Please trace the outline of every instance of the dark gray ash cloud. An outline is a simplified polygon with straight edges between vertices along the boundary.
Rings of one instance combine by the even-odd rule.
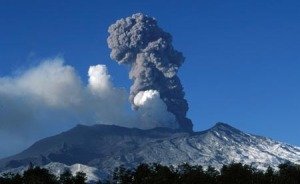
[[[159,91],[160,97],[167,106],[167,110],[173,114],[176,118],[179,128],[186,130],[192,130],[192,121],[185,116],[188,110],[188,103],[184,97],[185,95],[180,80],[177,75],[178,69],[183,63],[185,59],[181,52],[174,49],[172,43],[172,36],[168,33],[162,30],[157,24],[157,21],[153,18],[139,13],[117,21],[109,27],[108,45],[111,50],[111,58],[121,64],[129,65],[131,69],[129,76],[133,81],[133,85],[131,86],[129,99],[132,104],[133,108],[137,109],[140,107],[134,103],[136,95],[143,91],[154,90]]]

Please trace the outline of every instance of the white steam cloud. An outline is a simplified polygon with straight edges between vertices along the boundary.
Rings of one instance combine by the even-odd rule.
[[[178,125],[176,121],[176,117],[171,113],[167,111],[167,107],[166,105],[161,99],[158,91],[154,90],[148,90],[146,91],[141,91],[136,95],[134,99],[134,103],[138,108],[137,112],[138,114],[139,120],[146,128],[161,127],[159,126],[166,127],[178,128]]]
[[[160,98],[159,92],[154,90],[149,90],[139,93],[134,100],[139,109],[137,111],[129,113],[128,93],[124,88],[115,88],[105,65],[101,65],[91,66],[88,71],[89,80],[86,86],[73,67],[64,64],[63,58],[55,58],[42,61],[39,65],[25,71],[21,74],[17,76],[10,76],[0,77],[0,129],[1,141],[0,139],[1,150],[0,157],[4,156],[23,149],[38,139],[52,135],[75,126],[77,124],[112,124],[130,127],[146,128],[163,127],[167,127],[176,128],[175,118],[173,114],[169,113],[165,104]]]
[[[88,71],[89,79],[89,86],[90,90],[94,93],[98,93],[99,95],[104,94],[105,94],[111,90],[112,86],[110,79],[110,75],[109,75],[105,66],[106,65],[98,65],[94,66],[91,66]]]

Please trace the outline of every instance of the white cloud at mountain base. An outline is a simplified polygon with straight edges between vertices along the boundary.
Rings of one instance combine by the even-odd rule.
[[[89,81],[85,84],[72,66],[66,65],[63,58],[54,58],[41,61],[40,64],[27,70],[16,76],[10,76],[0,77],[0,132],[2,136],[0,144],[5,145],[2,149],[0,157],[4,155],[11,154],[12,150],[22,150],[27,146],[40,138],[55,134],[73,127],[77,124],[84,124],[88,125],[100,123],[103,124],[112,124],[129,127],[145,128],[164,127],[176,128],[176,124],[172,114],[168,113],[165,105],[159,97],[159,93],[154,91],[150,97],[140,105],[140,108],[128,114],[128,92],[123,88],[115,88],[105,65],[90,66],[88,72]]]

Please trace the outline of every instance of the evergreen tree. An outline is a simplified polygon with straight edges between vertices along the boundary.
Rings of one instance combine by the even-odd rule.
[[[232,163],[227,166],[223,166],[221,170],[221,174],[218,180],[218,183],[223,184],[252,184],[253,182],[253,169],[251,166],[240,164],[242,163]]]
[[[138,166],[137,167],[134,172],[133,179],[134,177],[133,184],[150,184],[151,182],[151,180],[153,176],[152,170],[148,164],[141,164]]]
[[[179,179],[179,183],[186,184],[192,184],[207,183],[210,181],[209,176],[206,175],[204,171],[202,166],[192,166],[188,164],[184,164],[180,166],[179,167],[179,171],[178,171],[180,174]]]
[[[68,169],[67,169],[60,175],[59,179],[59,183],[62,184],[74,184],[73,177],[71,171]]]
[[[26,184],[57,184],[58,182],[56,176],[50,173],[49,170],[38,167],[32,167],[28,169],[28,170],[24,172],[23,177],[23,183]]]
[[[291,163],[283,163],[285,164],[281,164],[278,166],[279,170],[279,179],[280,183],[289,184],[299,184],[300,182],[300,166],[295,165]]]
[[[151,183],[160,184],[165,184],[176,183],[177,179],[177,175],[171,167],[163,166],[159,164],[153,164],[151,168],[151,172],[152,178],[153,179],[149,180]]]
[[[207,182],[210,184],[216,184],[217,182],[217,178],[220,174],[214,167],[210,166],[206,169],[205,174],[206,174],[209,181]]]
[[[119,167],[114,170],[113,177],[113,179],[112,183],[118,183],[127,184],[131,184],[133,179],[133,178],[131,170],[123,168],[125,167],[123,166],[121,166]]]
[[[74,180],[74,184],[85,184],[87,179],[86,173],[82,172],[77,172],[73,180]]]

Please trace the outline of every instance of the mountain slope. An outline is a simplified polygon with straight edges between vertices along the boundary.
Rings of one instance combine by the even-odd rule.
[[[37,165],[45,165],[55,162],[69,165],[73,165],[79,163],[91,167],[100,169],[102,173],[109,173],[116,167],[120,165],[131,167],[143,162],[150,163],[159,163],[167,165],[176,165],[184,163],[197,164],[205,166],[210,165],[219,168],[224,164],[228,164],[233,161],[252,165],[260,169],[264,169],[269,165],[275,167],[279,164],[288,161],[300,164],[300,148],[281,143],[264,137],[247,134],[228,125],[223,123],[218,123],[212,128],[202,132],[184,132],[163,128],[159,128],[148,130],[144,130],[108,125],[101,125],[87,126],[79,125],[72,129],[55,136],[43,139],[34,144],[26,150],[17,155],[0,160],[0,171],[23,167],[27,165],[31,162]]]

